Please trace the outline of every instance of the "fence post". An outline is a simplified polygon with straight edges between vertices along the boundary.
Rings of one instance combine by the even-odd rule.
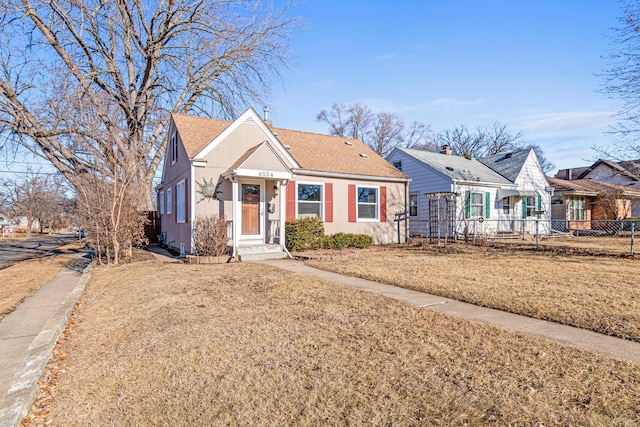
[[[536,225],[535,229],[536,235],[536,250],[540,249],[539,248],[539,218],[536,218]]]
[[[632,257],[634,254],[634,246],[635,228],[635,220],[631,222],[631,240],[630,253]]]

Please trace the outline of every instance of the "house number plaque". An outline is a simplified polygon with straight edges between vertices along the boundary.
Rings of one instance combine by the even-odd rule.
[[[274,175],[274,173],[269,171],[259,171],[258,176],[263,177],[273,177]]]

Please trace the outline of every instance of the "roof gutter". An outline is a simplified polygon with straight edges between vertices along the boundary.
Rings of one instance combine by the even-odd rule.
[[[331,172],[310,170],[293,168],[291,170],[294,174],[298,175],[315,176],[333,178],[351,179],[360,180],[375,180],[377,181],[382,180],[390,182],[395,182],[406,183],[411,182],[411,178],[390,177],[386,176],[368,175],[353,174],[336,172]]]
[[[479,181],[469,181],[452,179],[453,183],[456,185],[478,186],[482,186],[500,188],[505,188],[505,187],[517,189],[518,185],[517,184],[505,183],[504,184],[500,183],[489,182]]]

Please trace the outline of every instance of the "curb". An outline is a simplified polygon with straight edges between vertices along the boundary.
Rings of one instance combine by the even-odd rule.
[[[0,426],[20,426],[23,419],[28,414],[36,399],[39,391],[38,381],[42,376],[48,362],[52,356],[54,348],[60,335],[64,330],[68,319],[75,305],[82,294],[91,273],[92,263],[90,259],[88,264],[83,268],[81,278],[55,314],[44,325],[41,332],[35,337],[30,346],[24,363],[13,377],[11,385],[7,394],[3,400],[0,412]],[[73,262],[60,273],[72,268]],[[78,263],[82,262],[80,257]]]

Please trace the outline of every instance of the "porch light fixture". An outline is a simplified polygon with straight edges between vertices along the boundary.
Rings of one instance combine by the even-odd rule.
[[[279,193],[279,189],[278,185],[274,185],[273,188],[273,192],[276,197]]]

